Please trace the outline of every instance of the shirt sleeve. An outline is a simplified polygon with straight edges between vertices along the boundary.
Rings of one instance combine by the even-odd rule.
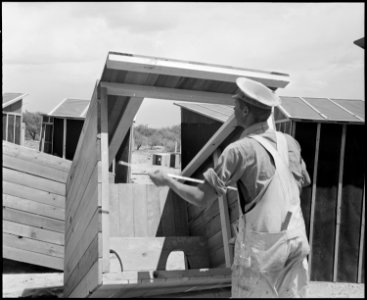
[[[289,148],[288,147],[289,153],[289,160],[290,164],[289,167],[300,188],[307,186],[310,184],[310,178],[304,161],[301,156],[301,148],[297,140],[295,140],[292,136],[288,135],[287,134],[289,143],[288,142]]]
[[[226,194],[228,186],[236,182],[242,176],[245,165],[243,162],[244,158],[240,155],[239,150],[234,147],[230,145],[223,151],[218,160],[217,166],[213,168],[209,168],[203,175],[205,180],[209,185],[213,187],[216,192],[219,196]]]

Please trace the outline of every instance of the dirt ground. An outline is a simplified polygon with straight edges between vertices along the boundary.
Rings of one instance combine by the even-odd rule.
[[[63,273],[28,273],[26,274],[3,274],[3,292],[2,296],[11,298],[26,297],[32,298],[39,297],[44,297],[63,298]],[[319,282],[311,282],[309,292],[309,298],[364,298],[364,284],[341,283]],[[146,173],[156,169],[161,169],[172,174],[179,174],[181,170],[162,166],[152,165],[152,159],[153,153],[160,153],[162,149],[157,148],[155,149],[144,149],[137,151],[133,151],[132,156],[132,174],[131,178],[134,183],[152,183]],[[25,143],[26,146],[37,149],[38,145],[34,142]]]

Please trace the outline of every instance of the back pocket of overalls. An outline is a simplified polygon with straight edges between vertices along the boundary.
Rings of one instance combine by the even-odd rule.
[[[285,232],[279,233],[265,233],[256,233],[249,239],[247,239],[247,243],[250,254],[252,267],[259,270],[262,273],[266,273],[273,272],[281,270],[284,266],[288,256],[289,247],[287,242]]]

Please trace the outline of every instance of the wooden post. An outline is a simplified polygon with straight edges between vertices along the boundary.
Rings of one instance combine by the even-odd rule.
[[[339,165],[338,186],[337,195],[336,228],[335,245],[334,258],[333,281],[335,282],[337,281],[338,265],[339,243],[340,235],[341,213],[342,200],[343,180],[344,159],[345,153],[346,131],[347,127],[344,123],[342,130],[341,143],[341,147]]]
[[[226,267],[231,267],[233,260],[233,255],[231,251],[230,252],[229,241],[231,237],[231,231],[229,214],[228,209],[227,197],[225,196],[218,196],[219,211],[220,213],[221,226],[223,242],[225,261]],[[218,165],[217,164],[220,153],[221,152],[217,149],[213,154],[213,155],[214,166]]]
[[[362,269],[363,265],[364,247],[365,225],[365,182],[364,180],[362,207],[362,217],[361,221],[360,238],[359,248],[358,267],[358,278],[357,282],[360,283],[362,282]]]
[[[45,138],[46,126],[48,125],[43,124],[42,127],[41,134],[40,149],[41,152],[44,152],[44,148]],[[52,155],[52,152],[51,153]]]
[[[5,140],[8,141],[8,118],[9,114],[7,112],[6,115],[6,129]]]
[[[20,145],[24,146],[22,145],[24,145],[25,135],[25,123],[23,122],[21,122],[21,132],[20,141]]]
[[[130,128],[129,142],[128,157],[128,163],[132,163],[132,153],[134,146],[134,142],[133,131],[134,123],[133,123]],[[128,167],[127,170],[127,183],[130,183],[131,181],[131,167]]]
[[[101,134],[101,144],[100,142],[101,150],[101,158],[100,156],[101,164],[101,177],[102,215],[102,226],[103,264],[103,272],[109,272],[109,234],[110,236],[109,227],[109,154],[108,131],[108,96],[105,88],[101,88],[100,99],[99,98],[100,104]]]
[[[317,171],[318,165],[318,161],[319,151],[320,141],[321,123],[317,123],[316,143],[315,152],[314,167],[313,172],[312,189],[311,204],[310,221],[309,242],[310,247],[311,251],[310,251],[308,263],[309,263],[309,278],[311,277],[312,265],[312,246],[313,242],[314,220],[315,207],[316,193]]]
[[[54,138],[54,126],[55,128],[54,124],[54,120],[52,117],[52,123],[51,127],[52,125],[51,132],[51,142],[50,140],[51,144],[51,149],[50,153],[53,154],[53,150]]]
[[[15,143],[16,131],[16,115],[14,115],[13,120],[13,143]]]
[[[62,158],[66,159],[65,158],[66,156],[66,134],[67,126],[66,121],[67,121],[65,117],[63,120],[63,136],[62,153]]]
[[[296,129],[296,122],[295,121],[291,121],[292,125],[292,129],[291,134],[295,139]]]

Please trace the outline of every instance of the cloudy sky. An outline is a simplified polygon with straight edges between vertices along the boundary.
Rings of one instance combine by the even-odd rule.
[[[352,43],[364,36],[364,3],[231,3],[137,2],[82,2],[78,3],[68,2],[33,2],[2,2],[3,92],[27,92],[24,109],[33,112],[37,111],[48,113],[64,98],[90,99],[97,79],[101,76],[108,51],[160,57],[285,73],[290,74],[290,83],[286,88],[278,90],[278,94],[285,96],[324,97],[364,99],[364,50]],[[180,123],[179,108],[173,105],[171,101],[146,99],[138,112],[136,119],[136,124],[147,124],[153,127],[169,126]],[[166,117],[161,118],[163,111]]]

